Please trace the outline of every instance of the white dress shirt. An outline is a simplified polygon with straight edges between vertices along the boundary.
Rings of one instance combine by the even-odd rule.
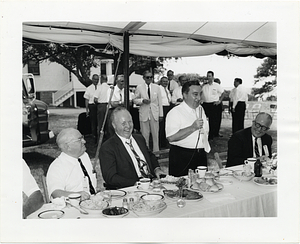
[[[88,100],[89,102],[87,103],[92,104],[94,104],[94,95],[96,91],[96,90],[98,90],[100,86],[98,84],[95,88],[95,86],[94,84],[90,84],[92,85],[88,86],[84,94],[84,98]],[[96,88],[97,87],[97,89]]]
[[[110,90],[111,92],[110,87],[106,82],[104,84],[103,82],[95,92],[93,97],[98,99],[98,103],[108,103],[109,100]]]
[[[235,107],[236,106],[238,102],[246,102],[248,101],[248,97],[249,91],[244,86],[240,85],[238,85],[235,89],[232,95],[233,107],[234,109]]]
[[[198,143],[197,148],[204,148],[206,152],[209,152],[211,148],[208,142],[209,124],[206,116],[204,110],[200,104],[195,110],[191,108],[183,101],[182,103],[175,107],[167,114],[166,121],[166,138],[175,134],[181,129],[185,128],[192,125],[197,118],[202,118],[204,123],[201,131],[200,138]],[[194,149],[196,146],[199,134],[199,129],[185,138],[181,140],[169,143],[178,146],[185,148]]]
[[[174,89],[171,100],[172,103],[176,105],[180,104],[180,102],[176,102],[178,101],[176,100],[180,98],[183,99],[182,92],[182,86],[178,86],[178,87]]]
[[[167,88],[160,85],[161,86],[159,86],[161,90],[162,104],[164,106],[169,106],[170,104],[171,99],[171,95],[168,89]]]
[[[219,101],[221,95],[224,91],[224,90],[218,83],[214,82],[211,83],[213,84],[206,83],[202,88],[202,101],[206,103],[210,103],[214,102]]]
[[[46,179],[48,188],[49,198],[53,192],[58,189],[61,190],[74,192],[83,191],[85,186],[86,180],[78,159],[70,156],[63,152],[51,163],[51,164],[48,170]],[[87,171],[95,190],[97,183],[95,174],[93,174],[93,170],[91,162],[89,157],[86,151],[80,158]]]
[[[138,176],[138,177],[142,177],[138,164],[137,160],[129,145],[125,142],[128,142],[130,139],[132,143],[132,145],[137,154],[139,155],[140,159],[146,162],[146,160],[138,145],[135,140],[132,136],[128,139],[125,138],[120,136],[116,133],[117,135],[121,140],[126,149],[129,154],[131,158]]]
[[[36,191],[40,190],[32,174],[31,173],[30,169],[25,161],[22,158],[23,164],[23,186],[22,190],[24,194],[28,197],[33,193]]]

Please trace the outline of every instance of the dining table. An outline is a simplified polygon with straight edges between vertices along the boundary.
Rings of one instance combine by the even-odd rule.
[[[184,207],[180,208],[177,205],[177,201],[164,195],[163,189],[174,190],[178,189],[175,184],[164,183],[159,192],[155,191],[151,187],[147,190],[140,191],[139,186],[135,186],[119,189],[120,192],[125,194],[112,199],[110,206],[122,207],[123,199],[128,197],[131,193],[137,192],[146,194],[151,193],[163,195],[166,208],[159,213],[145,217],[162,218],[187,218],[210,217],[277,217],[277,185],[262,185],[254,182],[254,178],[248,181],[243,181],[236,178],[231,174],[220,176],[219,182],[224,182],[222,190],[217,192],[203,192],[197,189],[196,191],[201,193],[203,197],[197,200],[185,200],[186,203]],[[100,210],[95,213],[83,214],[77,208],[67,205],[60,210],[63,211],[62,219],[76,219],[99,218],[106,218]],[[43,205],[40,209],[36,211],[27,217],[29,219],[35,219],[39,218],[40,214],[46,211],[55,209],[54,203],[48,203]],[[129,212],[124,218],[143,218],[130,209]],[[228,172],[232,172],[243,169],[243,165],[239,165],[227,168]]]

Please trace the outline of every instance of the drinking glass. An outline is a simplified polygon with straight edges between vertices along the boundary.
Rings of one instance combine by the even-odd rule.
[[[181,186],[179,189],[179,199],[177,201],[177,205],[180,209],[181,208],[185,207],[186,203],[186,202],[183,198],[183,189]]]
[[[110,206],[111,204],[111,191],[109,190],[105,190],[103,191],[103,195],[102,195],[104,200],[108,202]]]

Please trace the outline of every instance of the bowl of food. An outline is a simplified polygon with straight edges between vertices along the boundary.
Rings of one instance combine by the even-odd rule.
[[[113,207],[105,208],[106,209],[102,210],[102,215],[109,218],[118,218],[123,217],[127,215],[128,215],[129,211],[128,209],[123,207],[118,207],[117,206]]]
[[[147,205],[151,207],[156,206],[157,206],[164,201],[164,196],[160,194],[144,194],[146,195],[142,195],[141,198],[142,202],[143,202]]]
[[[145,217],[152,216],[158,214],[167,208],[167,204],[163,201],[161,201],[157,204],[153,205],[152,206],[142,201],[135,203],[132,208],[132,210],[137,216],[141,217]]]
[[[241,181],[249,181],[256,175],[252,172],[250,172],[242,170],[237,170],[233,172],[233,176],[237,179]]]
[[[109,205],[107,201],[104,201],[104,197],[98,194],[97,195],[91,196],[91,198],[87,200],[81,201],[79,206],[90,213],[101,213],[102,210],[108,207],[108,205]]]

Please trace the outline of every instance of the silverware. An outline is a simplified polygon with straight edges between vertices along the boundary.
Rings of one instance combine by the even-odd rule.
[[[67,198],[66,203],[67,203],[71,206],[75,208],[81,212],[79,213],[86,214],[90,214],[85,210],[70,203],[70,202]]]

